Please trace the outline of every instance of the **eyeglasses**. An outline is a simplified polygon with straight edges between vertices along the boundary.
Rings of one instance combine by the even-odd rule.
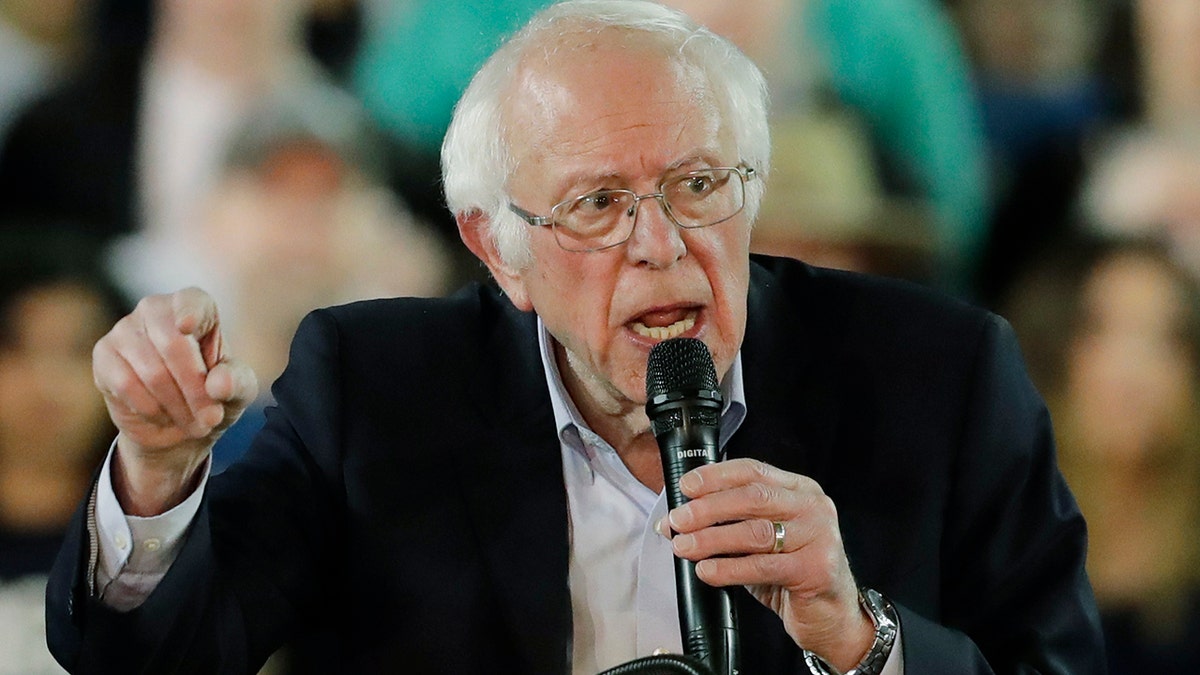
[[[555,204],[548,216],[537,216],[511,203],[507,207],[532,226],[551,227],[559,246],[567,251],[588,252],[610,248],[626,242],[633,234],[640,201],[647,198],[656,198],[669,219],[678,227],[690,229],[708,227],[731,219],[743,209],[745,204],[745,182],[756,177],[754,168],[742,167],[716,167],[693,171],[664,179],[658,186],[658,192],[641,195],[627,189],[604,189],[577,196]]]

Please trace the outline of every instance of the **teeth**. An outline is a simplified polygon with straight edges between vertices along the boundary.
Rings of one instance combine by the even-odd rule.
[[[691,313],[684,318],[667,326],[655,327],[650,327],[636,321],[631,324],[632,329],[640,335],[657,340],[664,340],[680,336],[689,330],[695,325],[696,317],[695,313]]]

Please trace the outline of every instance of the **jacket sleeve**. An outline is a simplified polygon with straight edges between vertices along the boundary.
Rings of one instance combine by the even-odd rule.
[[[968,392],[969,399],[951,483],[945,535],[941,557],[946,574],[940,601],[942,615],[936,623],[900,606],[906,672],[924,675],[982,673],[1104,674],[1104,651],[1097,607],[1085,572],[1086,536],[1085,522],[1057,466],[1051,423],[1045,405],[1026,374],[1014,334],[1005,320],[992,315],[982,335]]]
[[[299,625],[314,618],[317,589],[327,584],[338,545],[337,527],[343,507],[337,442],[340,413],[337,329],[331,316],[318,311],[304,320],[294,339],[289,367],[272,389],[279,405],[268,410],[267,424],[243,459],[209,481],[200,509],[174,564],[141,606],[128,612],[116,611],[90,596],[87,575],[90,550],[87,503],[78,512],[52,572],[47,589],[47,639],[54,657],[71,673],[254,673]]]

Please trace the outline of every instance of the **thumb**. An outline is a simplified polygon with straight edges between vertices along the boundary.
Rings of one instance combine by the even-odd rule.
[[[257,377],[252,369],[241,361],[231,358],[224,358],[209,370],[205,382],[206,391],[210,397],[223,404],[225,417],[220,426],[225,428],[232,424],[257,396],[259,389]]]

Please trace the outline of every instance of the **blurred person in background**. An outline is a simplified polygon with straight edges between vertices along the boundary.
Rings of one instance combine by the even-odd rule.
[[[87,55],[87,67],[78,76],[24,110],[11,127],[0,156],[0,214],[21,222],[76,223],[101,237],[137,232],[166,240],[196,226],[201,200],[215,182],[222,151],[243,115],[275,90],[331,78],[307,47],[305,29],[312,0],[95,0],[95,49]]]
[[[1176,257],[1196,275],[1200,275],[1200,39],[1200,3],[1184,0],[1141,0],[1133,4],[1133,31],[1136,38],[1137,115],[1096,140],[1087,157],[1087,172],[1078,209],[1091,230],[1125,236],[1145,236],[1163,239]]]
[[[310,0],[310,7],[307,13],[303,31],[306,47],[339,84],[346,85],[351,77],[351,71],[360,49],[365,26],[364,13],[364,0]]]
[[[1172,253],[1194,275],[1200,275],[1200,125],[1168,127],[1145,124],[1125,128],[1106,135],[1090,159],[1089,170],[1083,188],[1079,209],[1088,230],[1114,236],[1155,238],[1162,240]]]
[[[365,27],[362,44],[351,72],[353,89],[382,127],[419,155],[427,156],[436,164],[439,150],[455,104],[477,69],[498,45],[502,37],[514,31],[537,11],[551,4],[553,0],[500,0],[485,3],[449,2],[430,0],[362,0]]]
[[[1043,249],[1075,227],[1073,209],[1085,171],[1085,154],[1089,140],[1123,115],[1118,87],[1105,70],[1108,38],[1123,16],[1116,13],[1118,3],[1111,0],[947,0],[959,25],[972,60],[973,74],[983,112],[994,201],[985,250],[975,281],[980,300],[994,308],[1017,277]]]
[[[93,0],[0,0],[0,140],[13,117],[30,102],[77,68],[89,39],[87,18]]]
[[[10,233],[0,234],[0,673],[7,675],[32,675],[61,672],[45,646],[44,599],[46,580],[74,507],[84,497],[96,465],[107,450],[115,430],[108,419],[103,399],[95,393],[91,371],[91,345],[128,309],[101,272],[90,242],[68,237]]]
[[[751,251],[792,257],[815,265],[894,277],[925,284],[937,284],[937,238],[931,208],[925,202],[888,195],[882,186],[867,138],[858,119],[850,114],[826,113],[801,113],[773,119],[771,189],[765,196],[752,234]]]
[[[440,177],[439,151],[454,105],[477,69],[506,36],[553,0],[493,0],[486,2],[427,0],[360,0],[363,25],[361,45],[348,69],[348,85],[391,140],[392,186],[420,216],[457,244],[457,227],[445,205]],[[487,276],[480,270],[476,277],[482,280]]]
[[[1111,675],[1130,675],[1152,672],[1200,672],[1200,541],[1194,535],[1200,528],[1200,290],[1193,275],[1173,261],[1164,246],[1151,240],[1114,239],[1071,243],[1050,253],[1016,284],[1007,311],[1026,352],[1031,371],[1052,412],[1063,471],[1089,524],[1088,574],[1094,586],[1104,623]]]
[[[771,91],[773,114],[783,120],[810,113],[821,120],[850,115],[867,144],[880,192],[887,200],[920,202],[924,205],[933,265],[925,282],[962,295],[971,295],[969,284],[987,234],[988,181],[984,139],[979,107],[969,80],[970,65],[952,20],[941,3],[931,0],[764,0],[752,3],[732,3],[719,0],[663,0],[733,41],[763,67]],[[911,236],[911,222],[877,223],[880,239],[905,240]],[[804,151],[779,144],[780,153]],[[898,260],[895,267],[907,267],[910,261]]]
[[[198,227],[170,253],[170,261],[190,261],[190,278],[179,277],[179,268],[162,270],[153,283],[166,286],[189,284],[205,286],[222,304],[222,323],[228,338],[263,383],[269,384],[283,371],[293,333],[305,314],[314,308],[361,299],[394,296],[438,296],[458,283],[454,260],[441,238],[425,223],[415,218],[384,185],[383,167],[374,129],[354,100],[336,90],[312,86],[277,92],[248,113],[225,150],[217,182],[204,198]],[[215,447],[213,471],[219,471],[240,456],[264,421],[263,409],[271,402],[269,387],[263,386],[259,399]],[[135,277],[147,273],[145,266],[119,266],[132,274],[126,277],[128,288],[147,287]]]

